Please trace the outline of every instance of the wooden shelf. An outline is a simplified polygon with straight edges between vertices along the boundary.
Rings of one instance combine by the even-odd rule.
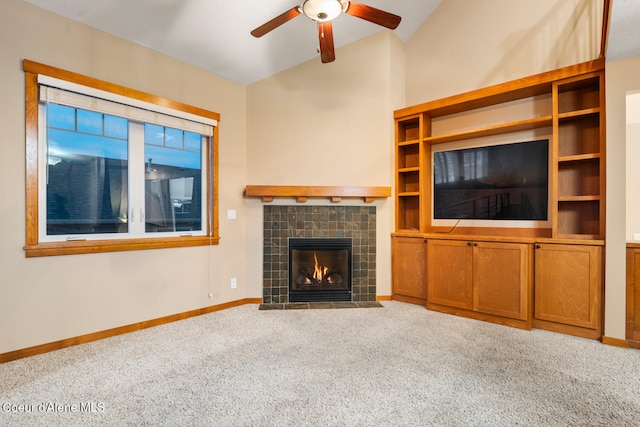
[[[594,241],[596,242],[600,242],[602,241],[597,239],[599,239],[599,235],[581,234],[559,234],[557,239],[565,239],[569,241],[571,245],[579,244],[574,240],[583,240],[587,242],[584,244],[592,245]],[[558,241],[554,241],[555,244]]]
[[[595,201],[600,200],[600,196],[598,195],[583,195],[579,196],[560,196],[558,197],[558,201],[562,202],[563,201],[575,202],[590,201]]]
[[[400,147],[415,145],[420,143],[420,140],[416,139],[415,140],[403,141],[399,142],[398,145]]]
[[[400,173],[419,172],[421,168],[417,167],[406,167],[404,168],[399,168],[398,171]]]
[[[396,140],[405,143],[410,143],[419,142],[420,136],[420,122],[421,120],[419,115],[411,117],[408,117],[401,121],[397,122],[396,129]]]
[[[592,115],[599,114],[600,110],[599,106],[594,108],[592,108],[575,111],[572,111],[561,113],[560,112],[558,116],[560,120],[570,119],[574,118],[587,116]]]
[[[565,162],[571,162],[582,161],[587,160],[598,159],[601,157],[599,153],[586,153],[588,154],[583,154],[566,156],[562,156],[558,158],[558,163]]]
[[[305,202],[309,198],[328,198],[334,203],[339,202],[344,198],[362,198],[365,202],[370,203],[377,199],[387,198],[391,196],[391,187],[351,186],[280,186],[258,185],[247,185],[245,189],[245,197],[260,197],[264,203],[271,202],[275,197],[290,198],[296,198],[298,202]]]
[[[599,107],[604,105],[600,89],[600,77],[595,74],[589,78],[576,77],[567,79],[558,83],[557,87],[558,93],[557,101],[558,111],[561,117],[566,113],[580,115],[584,111],[591,110],[596,111]]]
[[[503,134],[552,126],[552,116],[542,117],[501,124],[448,134],[438,135],[425,138],[424,142],[431,145],[481,137]]]

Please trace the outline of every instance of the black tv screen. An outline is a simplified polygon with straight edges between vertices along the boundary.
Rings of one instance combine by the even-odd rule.
[[[433,152],[434,190],[434,219],[530,220],[547,220],[548,204],[548,139],[517,143]]]

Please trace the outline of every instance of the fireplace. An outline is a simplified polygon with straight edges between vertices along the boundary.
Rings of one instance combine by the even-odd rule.
[[[351,267],[349,271],[350,281],[351,302],[376,302],[376,206],[347,206],[333,205],[329,206],[313,205],[264,205],[263,239],[263,304],[284,304],[292,302],[289,298],[290,287],[289,272],[289,240],[294,239],[350,239],[352,244]]]
[[[352,265],[352,239],[348,238],[289,238],[289,302],[345,301],[351,301],[352,297],[351,287]]]

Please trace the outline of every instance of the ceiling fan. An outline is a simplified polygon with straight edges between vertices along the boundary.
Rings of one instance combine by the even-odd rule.
[[[354,1],[344,0],[306,0],[301,4],[290,9],[251,31],[252,36],[259,38],[301,14],[318,23],[319,47],[322,63],[327,63],[335,60],[335,56],[331,21],[344,13],[363,19],[390,29],[396,29],[402,17]]]

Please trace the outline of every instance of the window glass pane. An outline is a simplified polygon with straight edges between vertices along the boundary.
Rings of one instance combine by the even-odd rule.
[[[154,167],[158,165],[168,165],[185,168],[196,169],[200,169],[201,158],[199,153],[154,146],[152,145],[146,145],[145,150],[145,158],[148,164],[150,161]]]
[[[126,140],[108,138],[100,136],[83,134],[55,129],[49,129],[48,134],[48,152],[49,156],[54,156],[68,158],[74,155],[84,155],[117,159],[126,160],[128,155],[128,145]]]
[[[47,151],[48,157],[47,180],[47,235],[71,234],[125,233],[129,230],[127,224],[128,198],[128,141],[96,135],[91,135],[48,127],[47,132]],[[56,107],[50,108],[55,104],[48,104],[47,113]]]
[[[181,149],[183,148],[182,139],[183,135],[183,131],[176,129],[169,128],[165,128],[165,146],[173,148]]]
[[[47,124],[49,127],[63,129],[71,130],[75,130],[75,109],[71,107],[64,106],[55,104],[48,104],[47,115]]]
[[[98,135],[102,135],[102,119],[103,115],[100,113],[79,109],[77,109],[77,131],[80,132],[89,133]]]
[[[201,145],[202,135],[190,132],[184,132],[184,149],[189,151],[200,152],[202,143]]]
[[[123,139],[128,139],[128,120],[124,118],[107,115],[105,113],[104,118],[104,135],[106,136]]]
[[[164,146],[164,127],[162,126],[146,123],[144,127],[145,141],[146,144],[151,144],[160,146]]]
[[[145,219],[147,232],[188,231],[202,231],[202,196],[201,157],[200,153],[173,148],[161,147],[150,144],[145,144],[145,157],[146,161],[145,176]],[[165,128],[167,135],[175,135],[178,131],[182,138],[182,132],[169,128]],[[154,125],[145,124],[145,127]],[[200,142],[202,137],[198,135]]]

